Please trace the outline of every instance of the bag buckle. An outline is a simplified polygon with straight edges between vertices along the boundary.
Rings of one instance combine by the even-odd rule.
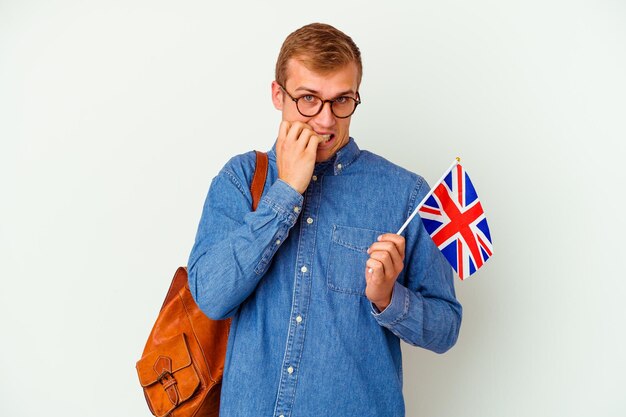
[[[169,380],[171,377],[175,382],[175,379],[171,373],[167,370],[163,370],[161,374],[158,376],[157,381],[161,383],[162,384],[166,384]]]
[[[176,385],[177,385],[177,381],[171,372],[171,358],[162,356],[160,356],[155,363],[154,369],[158,374],[158,370],[161,369],[161,371],[157,379],[157,380],[163,387],[170,401],[174,406],[178,405],[180,399]]]

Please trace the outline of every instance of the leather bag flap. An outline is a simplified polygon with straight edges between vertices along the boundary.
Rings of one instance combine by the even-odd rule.
[[[179,405],[190,398],[200,385],[200,379],[194,366],[184,334],[180,334],[158,346],[138,361],[136,367],[141,384],[144,390],[146,399],[153,414],[158,417],[166,416]]]
[[[191,358],[184,334],[179,334],[160,345],[139,360],[136,366],[142,388],[151,385],[158,381],[164,371],[174,374],[182,369],[191,365]]]

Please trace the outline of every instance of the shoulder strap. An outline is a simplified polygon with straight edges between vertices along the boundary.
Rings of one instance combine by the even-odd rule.
[[[255,170],[252,181],[250,187],[251,192],[253,201],[252,204],[252,211],[256,210],[257,207],[263,192],[264,187],[267,175],[268,165],[268,157],[266,153],[258,151],[254,151],[256,152],[256,165]]]
[[[254,173],[250,188],[253,200],[252,208],[255,210],[262,195],[267,175],[268,165],[268,157],[266,153],[258,151],[256,151],[256,164]],[[177,295],[180,289],[187,284],[188,280],[187,271],[187,267],[179,267],[172,281],[164,302],[161,308],[163,308],[173,297]]]

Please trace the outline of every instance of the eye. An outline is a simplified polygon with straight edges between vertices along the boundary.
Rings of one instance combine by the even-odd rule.
[[[310,103],[315,101],[316,97],[312,95],[305,95],[301,97],[302,100],[306,102]]]
[[[348,102],[349,98],[349,97],[342,96],[337,98],[334,101],[338,104],[346,104]]]

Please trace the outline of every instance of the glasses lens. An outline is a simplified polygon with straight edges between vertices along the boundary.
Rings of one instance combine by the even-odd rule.
[[[299,112],[306,117],[312,117],[318,115],[324,105],[324,101],[318,97],[313,95],[306,95],[296,99],[296,105]],[[340,97],[331,101],[331,109],[334,115],[339,118],[346,118],[353,114],[358,103],[356,99],[349,97]]]
[[[323,103],[321,99],[315,96],[311,95],[306,95],[301,97],[297,101],[297,107],[300,113],[305,116],[310,117],[314,116],[319,112],[321,107]]]
[[[332,107],[333,112],[336,116],[340,118],[344,118],[350,116],[355,110],[357,103],[354,99],[347,97],[341,97],[333,102]]]

